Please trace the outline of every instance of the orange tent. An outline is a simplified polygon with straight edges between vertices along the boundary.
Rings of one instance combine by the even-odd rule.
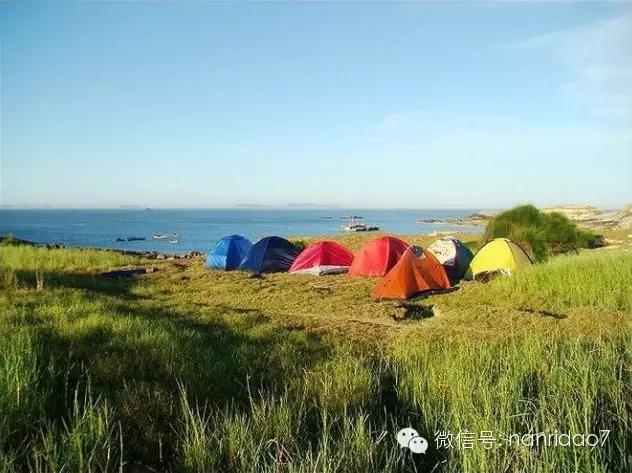
[[[377,300],[390,299],[407,299],[422,292],[433,290],[451,288],[450,283],[444,268],[432,253],[419,247],[411,246],[405,252],[397,263],[378,283],[373,289],[371,294],[373,299]]]

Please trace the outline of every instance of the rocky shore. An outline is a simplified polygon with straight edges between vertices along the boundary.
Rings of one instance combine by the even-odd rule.
[[[485,226],[490,219],[497,215],[501,211],[493,210],[482,210],[468,216],[453,219],[449,219],[444,222],[445,223],[453,225],[468,226]]]
[[[610,211],[605,211],[597,207],[589,205],[585,205],[569,204],[542,208],[542,212],[552,213],[554,212],[564,214],[568,219],[586,227],[593,229],[597,229],[632,230],[632,205],[627,205],[618,210]],[[499,213],[499,211],[487,211],[483,210],[462,218],[450,219],[441,223],[447,223],[452,225],[473,226],[485,226],[489,220]],[[426,223],[435,223],[433,222],[423,222]]]
[[[104,251],[108,251],[126,255],[138,256],[146,259],[165,260],[188,259],[194,259],[203,256],[203,253],[198,251],[193,251],[188,253],[182,254],[166,253],[154,251],[143,251],[123,250],[107,248],[98,248],[88,247],[84,248],[80,247],[71,247],[74,249],[98,249]],[[63,249],[67,247],[62,243],[44,244],[16,238],[12,236],[0,236],[0,244],[11,242],[14,245],[25,245],[51,249]]]
[[[618,210],[610,211],[604,211],[598,207],[587,205],[560,205],[560,206],[544,208],[542,210],[548,213],[558,212],[564,215],[571,220],[589,228],[605,228],[621,230],[632,230],[632,205],[627,205]]]

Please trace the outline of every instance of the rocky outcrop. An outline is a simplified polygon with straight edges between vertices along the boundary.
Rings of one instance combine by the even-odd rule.
[[[482,210],[465,217],[456,218],[452,219],[448,219],[442,222],[442,223],[454,225],[467,226],[485,226],[489,220],[496,216],[500,211]]]
[[[620,210],[616,213],[615,218],[619,220],[618,228],[626,230],[632,230],[632,205],[627,205]]]
[[[107,251],[113,251],[119,253],[131,255],[138,256],[148,259],[166,260],[189,259],[201,259],[204,255],[201,251],[192,251],[188,253],[182,254],[174,254],[162,253],[155,251],[129,251],[111,250]]]
[[[603,210],[597,207],[588,205],[574,205],[565,205],[543,208],[541,210],[546,213],[559,213],[565,216],[572,221],[580,222],[589,220],[603,214]]]
[[[556,212],[564,215],[570,220],[587,227],[595,229],[606,228],[613,229],[632,230],[632,204],[624,206],[621,210],[605,212],[596,206],[571,204],[573,205],[562,205],[551,207],[541,208],[542,212],[551,213]],[[488,221],[499,213],[498,211],[480,211],[466,217],[446,220],[444,223],[448,223],[453,225],[470,226],[484,226]]]
[[[615,211],[605,212],[597,207],[586,205],[563,205],[559,206],[544,208],[541,210],[548,213],[558,212],[564,215],[571,220],[586,226],[593,228],[602,228],[623,229],[625,230],[632,229],[632,205],[628,205],[619,210]]]

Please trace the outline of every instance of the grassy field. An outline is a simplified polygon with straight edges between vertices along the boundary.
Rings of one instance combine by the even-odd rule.
[[[458,291],[401,304],[372,302],[369,295],[375,279],[278,274],[255,280],[240,272],[224,273],[205,270],[201,260],[145,261],[111,252],[0,246],[0,472],[32,471],[39,472],[390,472],[632,472],[632,253],[624,251],[593,251],[554,259],[489,284],[465,283]],[[598,434],[606,428],[611,434],[600,446],[551,446],[509,442],[507,435],[547,433]],[[425,456],[399,449],[394,438],[400,427],[414,426],[431,444]],[[111,279],[100,276],[101,271],[143,264],[155,270],[139,279]],[[452,433],[452,448],[437,448],[436,432]],[[340,238],[355,250],[367,236],[353,235]],[[407,236],[409,242],[427,245],[433,238]],[[490,432],[496,439],[491,448],[479,439]],[[472,449],[464,442],[474,435]]]

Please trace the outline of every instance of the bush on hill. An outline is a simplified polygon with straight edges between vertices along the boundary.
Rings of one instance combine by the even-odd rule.
[[[536,261],[543,261],[552,255],[573,251],[589,247],[596,237],[592,232],[581,229],[574,223],[560,213],[546,213],[542,212],[532,205],[526,205],[513,208],[498,215],[488,222],[482,241],[483,244],[495,238],[508,238],[520,244],[532,257]]]

